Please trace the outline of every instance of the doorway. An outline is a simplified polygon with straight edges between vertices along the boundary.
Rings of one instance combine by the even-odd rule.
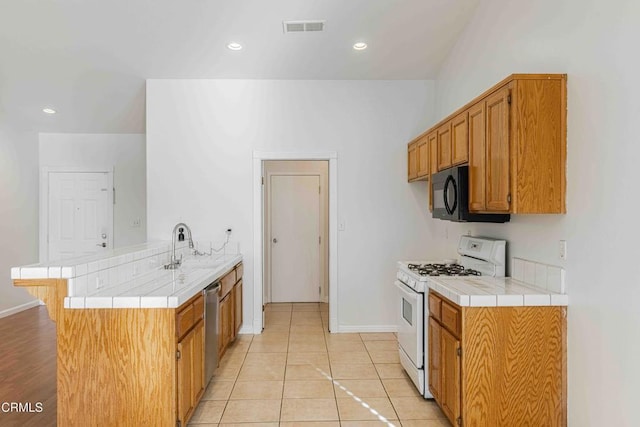
[[[328,210],[329,206],[328,193],[328,161],[291,160],[289,161],[265,161],[263,165],[264,177],[264,205],[262,210],[264,215],[264,291],[263,299],[264,303],[295,303],[328,302]]]
[[[109,170],[95,170],[64,168],[43,168],[40,191],[40,258],[41,262],[83,256],[113,249],[113,173]]]
[[[253,300],[253,320],[250,331],[258,335],[262,332],[264,324],[264,306],[265,270],[266,258],[264,252],[265,231],[266,227],[263,210],[265,202],[264,187],[264,162],[272,160],[327,160],[329,169],[328,178],[329,219],[328,224],[329,233],[327,245],[328,255],[328,298],[329,302],[328,315],[329,332],[339,332],[339,306],[338,295],[339,291],[338,274],[338,184],[338,157],[336,151],[318,152],[269,152],[253,151],[253,254],[251,267]]]

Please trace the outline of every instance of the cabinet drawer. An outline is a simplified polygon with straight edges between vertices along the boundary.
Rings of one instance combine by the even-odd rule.
[[[441,306],[442,300],[432,292],[430,292],[429,295],[428,307],[430,316],[431,316],[438,320],[441,320]]]
[[[241,262],[236,268],[236,281],[238,281],[242,278],[243,274],[243,265]]]
[[[195,324],[198,320],[203,318],[204,312],[204,299],[203,295],[199,295],[193,303],[194,311],[194,322]]]
[[[179,340],[192,326],[195,322],[195,316],[194,307],[193,303],[189,303],[186,307],[179,312],[176,317],[176,333]]]
[[[448,329],[458,338],[460,337],[461,325],[461,314],[460,309],[451,305],[444,301],[443,300],[441,307],[441,321],[444,326]]]
[[[220,299],[224,298],[232,289],[236,282],[236,270],[234,269],[223,277],[221,280],[221,286]]]

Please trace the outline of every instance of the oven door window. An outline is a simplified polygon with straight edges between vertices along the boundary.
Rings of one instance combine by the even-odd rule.
[[[413,326],[413,315],[412,317],[413,311],[413,307],[410,302],[409,302],[404,298],[402,298],[402,316],[407,323],[412,326]]]

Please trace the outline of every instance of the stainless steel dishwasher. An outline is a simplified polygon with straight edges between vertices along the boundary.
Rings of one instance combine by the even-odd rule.
[[[205,304],[205,386],[209,383],[218,364],[218,320],[219,298],[220,282],[215,282],[210,285],[204,290]]]

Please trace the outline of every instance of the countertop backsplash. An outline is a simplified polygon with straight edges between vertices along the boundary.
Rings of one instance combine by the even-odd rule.
[[[512,262],[511,277],[516,280],[523,282],[529,285],[561,294],[566,294],[566,272],[562,267],[541,263],[534,261],[521,258],[513,257]]]

